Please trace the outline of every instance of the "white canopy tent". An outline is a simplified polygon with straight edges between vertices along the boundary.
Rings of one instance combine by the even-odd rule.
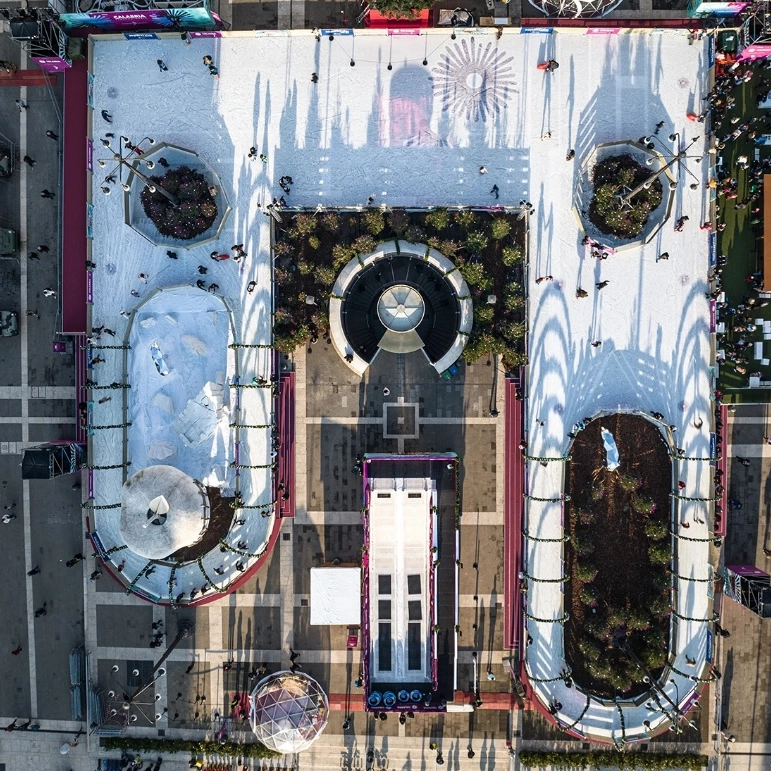
[[[311,569],[311,608],[310,625],[359,625],[361,621],[361,569],[357,567],[322,567]]]

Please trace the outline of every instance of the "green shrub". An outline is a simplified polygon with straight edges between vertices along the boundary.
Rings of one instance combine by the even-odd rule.
[[[487,275],[484,265],[479,262],[468,262],[459,266],[459,270],[464,279],[471,288],[476,288],[483,291],[491,282]]]
[[[622,489],[628,492],[633,492],[641,486],[642,482],[637,476],[627,472],[619,475],[619,484]]]
[[[645,665],[652,670],[656,670],[662,668],[665,664],[667,660],[667,652],[662,648],[657,649],[652,647],[644,649],[641,654],[640,657]]]
[[[367,209],[363,216],[364,227],[369,234],[373,236],[379,235],[385,229],[385,218],[382,212],[377,209]]]
[[[592,582],[596,577],[598,571],[592,563],[585,560],[580,562],[577,569],[577,577],[582,581],[586,583]]]
[[[474,324],[484,327],[492,323],[494,316],[494,307],[486,304],[476,304],[474,308]]]
[[[506,371],[510,371],[517,367],[527,364],[528,359],[525,352],[511,349],[507,349],[501,351],[502,363]]]
[[[589,535],[585,532],[581,532],[571,537],[571,543],[576,552],[581,556],[585,556],[594,553],[595,547]]]
[[[635,511],[642,514],[652,514],[656,507],[652,499],[647,496],[635,496],[632,505]]]
[[[409,215],[402,209],[394,209],[388,217],[388,220],[391,228],[398,236],[402,235],[410,224]]]
[[[649,519],[645,525],[645,532],[648,537],[653,540],[660,540],[666,538],[669,534],[669,527],[667,523],[660,521]]]
[[[654,543],[648,547],[647,551],[650,562],[655,565],[664,565],[669,564],[671,557],[670,546],[666,543]]]
[[[655,616],[663,616],[668,614],[672,607],[671,601],[667,595],[662,595],[655,598],[649,603],[649,611]]]
[[[463,210],[454,213],[453,218],[456,224],[463,229],[468,231],[475,227],[477,223],[477,216],[472,210]]]
[[[604,497],[605,493],[605,488],[601,482],[595,482],[592,486],[590,494],[591,500],[595,502],[600,501]]]
[[[420,243],[425,240],[425,232],[421,227],[415,224],[410,224],[404,232],[404,236],[407,241],[414,244]]]
[[[304,238],[315,232],[317,223],[315,216],[309,213],[300,213],[294,219],[294,230],[298,233],[300,238]]]
[[[490,235],[495,240],[500,240],[509,235],[511,228],[510,224],[506,219],[500,218],[496,218],[491,222],[490,229]]]
[[[320,241],[319,237],[315,235],[310,235],[307,240],[309,245],[311,249],[317,250],[320,245]]]
[[[582,602],[586,605],[591,605],[595,603],[597,597],[597,593],[594,587],[590,585],[584,585],[581,589],[579,594]],[[581,647],[579,641],[579,648]]]
[[[473,231],[468,233],[466,241],[466,248],[473,254],[481,253],[486,249],[489,242],[487,235],[481,231]]]
[[[595,166],[592,175],[594,186],[594,194],[589,207],[589,219],[601,232],[623,238],[632,238],[638,235],[646,225],[650,213],[658,207],[662,199],[662,184],[657,178],[648,189],[644,189],[637,193],[629,205],[622,204],[617,194],[626,192],[650,176],[650,169],[637,163],[630,155],[624,154],[607,158]]]
[[[453,240],[443,240],[437,250],[449,258],[454,258],[457,253],[461,248],[461,244]]]
[[[501,332],[504,338],[510,341],[517,341],[523,339],[526,334],[526,326],[525,322],[513,321],[502,324]]]
[[[589,525],[593,524],[596,518],[596,514],[592,511],[585,509],[579,509],[577,513],[578,522],[583,525]]]
[[[450,216],[448,210],[442,208],[427,212],[425,218],[425,223],[439,231],[445,230],[450,225]]]
[[[291,257],[294,253],[294,249],[292,245],[287,241],[277,241],[274,245],[274,254],[276,258]]]
[[[508,267],[512,267],[522,261],[524,257],[524,252],[522,248],[518,246],[509,246],[503,248],[501,255],[502,263]]]
[[[356,257],[356,250],[349,244],[338,243],[334,245],[332,251],[333,265],[338,271],[344,267],[349,262]]]
[[[587,752],[557,750],[551,751],[540,751],[524,750],[519,752],[520,763],[527,768],[536,769],[548,767],[555,771],[569,771],[606,768],[617,769],[621,771],[635,771],[639,769],[646,771],[664,771],[668,769],[695,771],[706,768],[710,759],[705,755],[678,752],[668,753],[645,752],[627,749],[623,752],[599,750]]]
[[[504,301],[504,306],[507,311],[517,311],[524,307],[525,303],[525,297],[521,294],[510,294],[506,293]]]
[[[361,235],[352,243],[353,250],[355,254],[365,255],[374,251],[377,245],[375,239],[369,235]]]
[[[330,211],[323,214],[321,218],[321,224],[323,228],[332,233],[336,233],[340,230],[341,224],[341,219],[337,212]]]
[[[138,752],[147,754],[184,752],[196,755],[203,754],[213,756],[226,756],[234,758],[246,757],[262,759],[279,758],[280,754],[269,749],[259,742],[254,740],[248,743],[226,742],[222,744],[216,741],[196,741],[177,739],[164,739],[152,737],[106,737],[100,739],[101,746],[106,750],[120,750],[134,754]]]

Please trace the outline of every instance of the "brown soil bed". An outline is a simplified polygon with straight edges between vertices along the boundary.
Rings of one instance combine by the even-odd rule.
[[[669,639],[669,578],[671,462],[662,436],[656,425],[638,416],[617,414],[591,420],[574,440],[567,470],[566,532],[572,540],[565,544],[566,570],[570,578],[566,585],[566,608],[571,615],[565,626],[565,653],[576,683],[583,689],[603,698],[635,696],[649,689],[642,681],[645,672],[615,645],[625,639],[653,677],[657,677],[665,665]],[[613,434],[619,451],[620,469],[608,471],[600,428],[604,427]],[[596,576],[592,579],[590,567],[596,568]]]

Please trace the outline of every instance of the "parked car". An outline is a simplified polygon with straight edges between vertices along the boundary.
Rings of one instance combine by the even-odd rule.
[[[8,311],[0,310],[0,336],[6,337],[11,336],[18,335],[19,333],[18,314],[13,311]]]
[[[0,255],[7,256],[11,256],[16,254],[18,250],[18,236],[16,231],[9,228],[4,228],[0,228]]]

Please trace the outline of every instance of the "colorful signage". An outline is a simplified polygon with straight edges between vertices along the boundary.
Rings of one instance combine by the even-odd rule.
[[[693,15],[697,15],[706,14],[716,16],[733,16],[743,11],[750,4],[746,2],[701,2],[694,10]]]
[[[44,72],[55,73],[63,71],[72,66],[60,57],[47,56],[49,57],[32,57],[32,58]]]
[[[61,14],[59,18],[64,27],[64,31],[70,34],[76,33],[123,32],[142,29],[173,30],[214,30],[218,24],[215,16],[205,7],[199,8],[175,9],[154,9],[113,12],[69,13]]]
[[[738,57],[739,62],[740,61],[751,59],[765,58],[771,54],[771,45],[765,44],[753,44],[744,48]]]

